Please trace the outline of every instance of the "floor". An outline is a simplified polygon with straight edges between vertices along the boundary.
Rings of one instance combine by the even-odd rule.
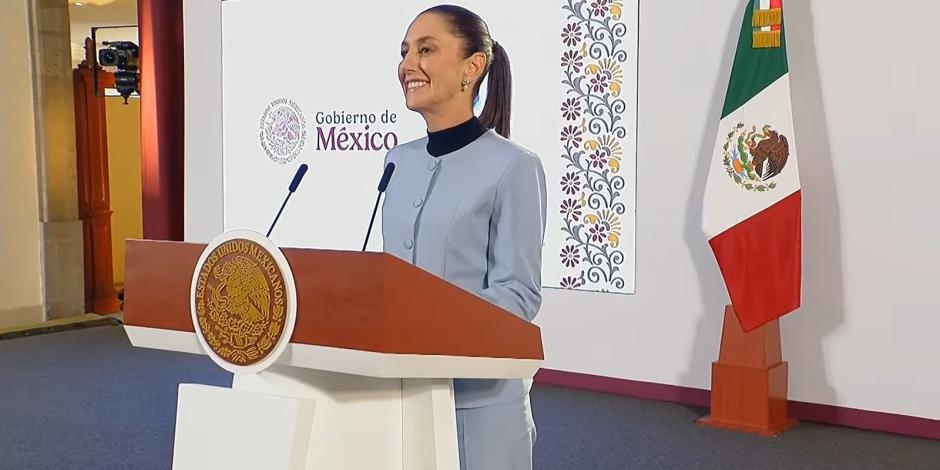
[[[0,341],[0,469],[167,469],[171,468],[177,385],[184,382],[228,386],[232,378],[204,356],[131,348],[122,327],[107,325]],[[533,411],[539,431],[535,451],[535,469],[856,469],[940,469],[940,442],[893,435],[805,423],[779,438],[767,438],[699,427],[693,423],[705,410],[665,403],[537,385],[532,390]]]

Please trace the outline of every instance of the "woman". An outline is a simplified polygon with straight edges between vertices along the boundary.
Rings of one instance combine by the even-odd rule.
[[[429,136],[392,148],[385,160],[397,165],[383,207],[384,250],[469,291],[531,322],[541,305],[541,253],[545,222],[546,197],[544,175],[539,157],[509,139],[511,76],[507,53],[491,38],[486,24],[479,16],[461,7],[443,5],[424,10],[410,25],[401,47],[402,60],[397,71],[408,108],[423,115]],[[528,405],[528,387],[520,380],[454,380],[460,464],[463,470],[530,469],[535,432]],[[488,91],[480,119],[474,116],[472,106],[485,77]]]

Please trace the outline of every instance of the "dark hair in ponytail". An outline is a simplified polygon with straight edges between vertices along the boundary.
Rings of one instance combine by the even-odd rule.
[[[481,17],[465,8],[453,5],[440,5],[427,9],[423,13],[436,13],[445,16],[452,25],[452,33],[464,42],[464,59],[477,52],[482,52],[487,58],[487,68],[474,86],[472,98],[477,99],[483,79],[487,78],[487,96],[479,119],[485,127],[494,129],[497,133],[506,138],[510,137],[511,97],[511,70],[507,53],[490,35],[488,27]]]
[[[487,127],[495,129],[497,133],[506,138],[510,137],[511,98],[512,94],[511,85],[511,73],[508,55],[501,45],[493,41],[493,58],[488,71],[487,84],[487,95],[480,118],[482,123]],[[479,89],[479,82],[473,95],[477,96]]]

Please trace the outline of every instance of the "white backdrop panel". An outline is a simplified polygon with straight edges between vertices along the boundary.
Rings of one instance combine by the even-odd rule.
[[[312,2],[300,0],[233,0],[222,3],[224,201],[224,228],[250,228],[264,232],[275,216],[296,168],[304,162],[311,167],[271,236],[278,245],[352,250],[361,248],[387,148],[424,136],[426,127],[420,116],[406,109],[397,78],[400,43],[414,15],[435,3],[423,1]],[[478,0],[461,3],[487,20],[493,37],[505,47],[510,57],[514,80],[512,138],[541,156],[549,183],[548,215],[543,267],[544,286],[631,293],[634,287],[634,258],[637,1],[613,1],[596,10],[587,2],[529,0],[514,2]],[[380,219],[369,242],[369,250],[381,250]]]

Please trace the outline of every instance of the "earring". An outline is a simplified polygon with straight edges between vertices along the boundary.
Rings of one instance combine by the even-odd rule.
[[[462,82],[461,85],[461,90],[464,91],[466,90],[469,84],[469,81],[467,77],[464,77]]]

